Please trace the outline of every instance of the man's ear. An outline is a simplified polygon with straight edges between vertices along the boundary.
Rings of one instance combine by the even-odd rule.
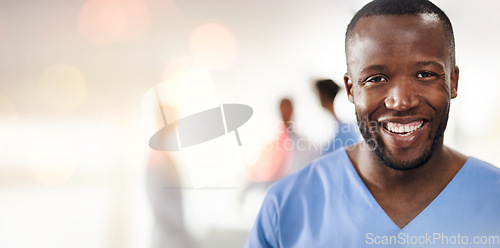
[[[344,82],[348,98],[348,100],[352,103],[354,102],[353,93],[353,83],[348,73],[345,73],[344,76]]]
[[[458,86],[459,74],[459,67],[455,65],[451,74],[451,80],[450,84],[451,90],[451,99],[453,99],[457,97]]]

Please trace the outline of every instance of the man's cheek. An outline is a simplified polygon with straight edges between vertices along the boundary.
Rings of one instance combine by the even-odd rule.
[[[366,98],[366,97],[356,94],[354,94],[353,99],[354,97],[353,102],[356,107],[356,108],[359,113],[366,114],[369,110],[369,103]]]
[[[375,133],[377,133],[379,130],[379,123],[375,121],[370,121],[369,124],[370,132]]]
[[[356,109],[356,114],[359,128],[363,130],[361,131],[376,132],[377,130],[378,124],[376,121],[372,120],[369,119],[369,115],[367,111],[365,109],[357,108]]]

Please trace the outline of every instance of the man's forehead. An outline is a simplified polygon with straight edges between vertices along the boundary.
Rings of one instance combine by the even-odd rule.
[[[434,43],[436,49],[444,49],[447,45],[445,36],[443,32],[443,28],[437,15],[433,14],[421,14],[419,15],[409,15],[397,16],[393,15],[385,16],[380,15],[374,16],[364,17],[360,19],[346,41],[347,56],[348,68],[350,63],[364,57],[374,49],[379,50],[391,49],[391,46],[403,45],[412,43],[416,44],[420,44],[419,48],[423,48],[421,44],[429,44]]]
[[[398,32],[400,33],[411,32],[417,27],[427,29],[441,28],[440,18],[435,14],[428,13],[430,14],[408,15],[397,16],[395,15],[378,15],[360,18],[358,22],[352,31],[350,40],[361,37],[365,35],[374,34],[386,33],[388,34]]]

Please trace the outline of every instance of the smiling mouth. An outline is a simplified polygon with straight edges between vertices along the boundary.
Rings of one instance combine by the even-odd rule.
[[[424,124],[424,120],[419,120],[421,121],[416,121],[409,123],[404,124],[400,123],[392,122],[384,122],[382,126],[387,131],[393,134],[395,134],[401,136],[407,136],[420,129]]]

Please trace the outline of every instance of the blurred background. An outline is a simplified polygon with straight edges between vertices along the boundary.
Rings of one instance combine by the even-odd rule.
[[[235,0],[53,0],[39,1],[0,1],[0,247],[242,247],[259,209],[267,185],[252,188],[243,170],[207,188],[193,188],[188,169],[172,154],[153,151],[147,143],[154,131],[146,128],[141,100],[148,91],[165,80],[198,67],[208,68],[219,103],[243,103],[253,108],[254,146],[261,146],[275,138],[281,124],[280,101],[284,96],[292,100],[295,132],[314,144],[324,142],[333,133],[329,115],[321,106],[312,81],[329,77],[341,85],[345,70],[344,31],[352,15],[368,1],[361,0],[295,0],[291,1]],[[435,0],[436,4],[448,14],[454,26],[460,78],[458,98],[453,100],[445,143],[464,153],[500,166],[500,96],[500,82],[497,74],[500,53],[499,2],[490,0]],[[335,101],[337,117],[354,122],[353,108],[342,90]]]

